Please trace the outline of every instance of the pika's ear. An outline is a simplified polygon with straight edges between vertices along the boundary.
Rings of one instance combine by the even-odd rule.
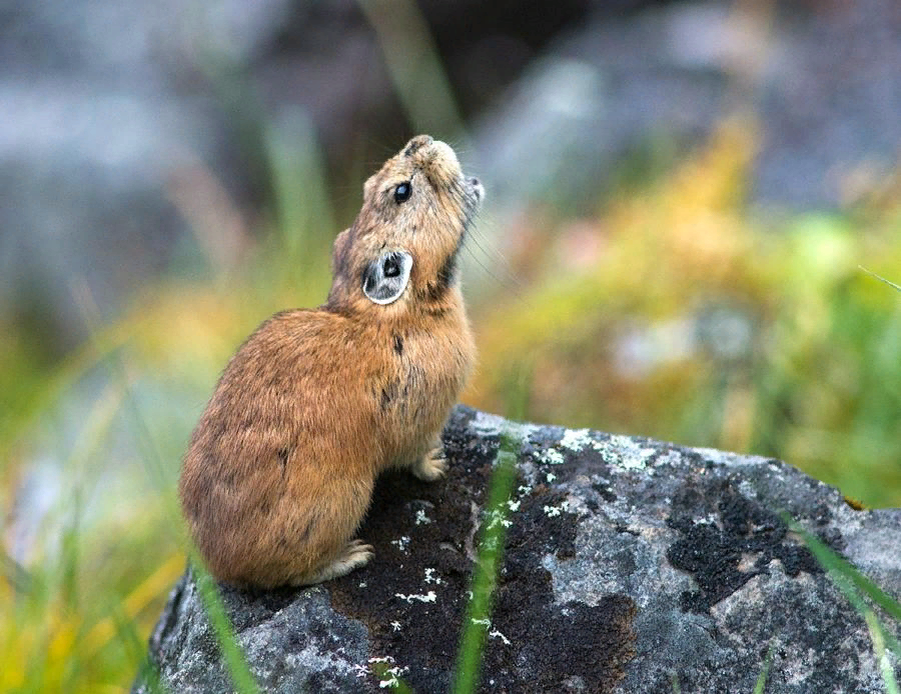
[[[332,271],[334,275],[338,275],[345,269],[347,253],[349,247],[350,233],[351,229],[349,228],[340,233],[336,238],[333,245],[332,260]]]
[[[392,303],[398,299],[407,287],[413,262],[412,256],[404,251],[391,251],[382,254],[367,266],[363,275],[363,292],[372,301],[377,304],[384,305]]]

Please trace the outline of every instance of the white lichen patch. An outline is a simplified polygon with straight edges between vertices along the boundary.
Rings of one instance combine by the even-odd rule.
[[[506,514],[500,509],[494,509],[487,513],[487,519],[486,517],[487,524],[486,529],[490,530],[500,524],[506,528],[512,527],[512,521],[506,518]]]
[[[428,517],[423,509],[417,509],[415,517],[415,524],[418,525],[429,524],[433,521]]]
[[[570,503],[567,499],[558,506],[549,506],[547,505],[543,506],[543,510],[546,516],[550,518],[555,517],[561,515],[561,513],[569,511],[570,507]]]
[[[470,618],[471,623],[481,626],[485,628],[489,637],[492,638],[498,638],[502,640],[505,645],[511,645],[511,641],[501,632],[497,628],[491,629],[492,624],[490,618],[484,617],[486,618]]]
[[[622,435],[612,435],[608,441],[602,442],[593,442],[593,446],[601,455],[605,462],[625,469],[636,470],[642,470],[646,468],[649,460],[657,450],[644,447],[630,437]]]
[[[409,536],[402,536],[401,538],[391,541],[391,544],[395,545],[402,552],[406,553],[408,547],[411,540]]]
[[[385,669],[379,674],[380,682],[379,684],[380,688],[399,688],[401,683],[399,678],[410,671],[408,666],[400,667],[394,667]]]
[[[424,582],[427,584],[433,584],[440,585],[443,583],[443,579],[439,576],[436,575],[437,570],[434,568],[425,568],[425,575]]]
[[[565,462],[567,453],[580,453],[590,448],[598,452],[606,463],[628,470],[641,470],[646,468],[650,460],[658,451],[652,447],[645,447],[629,436],[621,435],[612,435],[606,440],[595,440],[590,429],[566,429],[556,446],[537,451],[533,456],[536,462],[549,465],[559,465]],[[552,482],[558,477],[548,472],[547,481]]]
[[[393,632],[397,632],[401,630],[402,626],[402,625],[399,621],[395,620],[390,623]]]
[[[589,428],[583,429],[567,429],[559,443],[560,446],[574,452],[581,452],[583,449],[596,443],[591,437]]]
[[[546,476],[546,482],[551,483],[558,478],[556,475],[552,473],[547,473]]]
[[[514,512],[519,510],[521,504],[520,500],[513,501],[508,499],[507,504],[509,511]]]
[[[725,466],[742,466],[766,464],[772,464],[772,459],[759,456],[746,455],[709,448],[697,447],[690,450],[697,454],[706,461]]]
[[[354,664],[351,668],[357,678],[362,678],[367,676],[370,674],[370,670],[367,665],[359,664]]]
[[[557,465],[565,463],[564,455],[559,450],[552,448],[548,448],[537,454],[537,462],[553,465]]]
[[[508,435],[518,439],[523,443],[536,434],[542,428],[536,425],[511,422],[498,415],[478,411],[470,424],[471,428],[481,436],[493,436]]]
[[[684,462],[684,457],[680,452],[673,450],[669,450],[660,455],[655,462],[655,465],[662,466],[668,465],[673,466]]]
[[[492,638],[500,638],[505,645],[511,645],[511,641],[496,628],[488,632],[488,636]]]
[[[435,591],[430,591],[424,595],[418,594],[412,594],[406,595],[396,592],[395,597],[405,601],[409,604],[411,604],[415,601],[426,603],[435,603],[437,598]]]
[[[475,432],[483,436],[499,435],[507,426],[507,421],[501,416],[481,411],[477,411],[470,425]]]
[[[408,666],[401,667],[393,664],[391,667],[379,668],[375,668],[370,669],[365,666],[354,666],[358,673],[358,677],[362,676],[358,668],[364,668],[365,673],[371,672],[372,669],[376,669],[376,674],[380,680],[379,684],[380,688],[397,688],[401,685],[400,678],[410,670]],[[374,657],[368,660],[369,665],[387,665],[396,663],[394,658],[390,656]]]

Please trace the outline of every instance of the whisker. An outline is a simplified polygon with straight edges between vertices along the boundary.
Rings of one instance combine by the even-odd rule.
[[[473,225],[471,232],[467,236],[478,249],[489,261],[493,266],[497,265],[503,276],[503,280],[496,275],[492,274],[495,279],[503,284],[512,285],[520,295],[526,286],[515,273],[506,257],[486,235]]]

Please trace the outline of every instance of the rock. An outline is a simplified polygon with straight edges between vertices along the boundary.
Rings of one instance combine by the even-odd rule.
[[[783,509],[897,597],[901,592],[901,554],[897,553],[901,510],[854,511],[838,492],[779,461],[590,431],[509,423],[499,417],[458,406],[443,435],[451,469],[446,480],[429,485],[402,473],[385,474],[378,484],[371,510],[360,535],[377,548],[373,562],[347,576],[309,589],[249,592],[223,587],[223,599],[253,671],[265,692],[377,692],[397,675],[416,692],[447,692],[455,665],[474,554],[474,537],[503,429],[521,439],[516,487],[509,508],[505,554],[484,649],[482,691],[513,692],[567,691],[637,693],[673,691],[673,676],[685,692],[751,692],[772,648],[767,693],[882,692],[883,686],[866,625],[777,513]],[[225,692],[231,689],[189,571],[175,588],[150,641],[150,654],[170,692]],[[132,692],[150,691],[140,677]]]
[[[761,7],[717,0],[670,2],[613,17],[600,2],[596,13],[560,32],[495,106],[481,114],[474,130],[474,151],[480,155],[480,176],[491,183],[492,204],[513,217],[524,201],[544,200],[556,206],[579,209],[635,166],[663,160],[704,140],[739,102],[759,118],[759,149],[747,181],[750,202],[798,211],[814,208],[834,209],[854,201],[857,194],[874,188],[896,168],[901,122],[895,115],[901,108],[901,15],[894,0],[859,0],[855,3],[790,1],[773,4],[770,23]]]

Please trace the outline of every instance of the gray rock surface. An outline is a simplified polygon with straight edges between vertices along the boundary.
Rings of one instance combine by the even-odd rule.
[[[266,692],[377,692],[397,674],[417,692],[447,692],[452,676],[473,561],[473,541],[502,431],[506,428],[521,440],[517,480],[509,508],[505,555],[486,641],[481,692],[671,692],[675,675],[683,692],[751,692],[772,646],[767,693],[880,692],[884,689],[865,624],[777,514],[783,509],[895,595],[901,595],[900,510],[854,511],[836,491],[781,462],[592,431],[508,423],[498,417],[459,406],[444,433],[451,471],[445,480],[430,486],[400,472],[382,477],[361,536],[376,547],[376,557],[368,566],[340,579],[309,589],[249,593],[224,587],[222,594],[252,668]],[[150,642],[150,653],[171,692],[231,691],[189,572],[177,585]],[[150,691],[140,678],[132,691]]]

